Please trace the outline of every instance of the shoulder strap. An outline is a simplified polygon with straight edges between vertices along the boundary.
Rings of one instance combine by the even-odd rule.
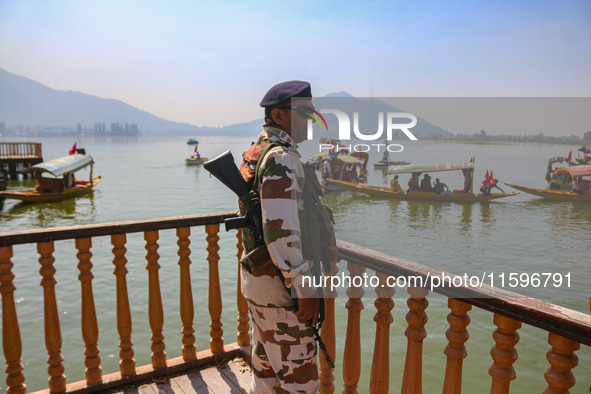
[[[255,174],[253,183],[252,190],[256,190],[258,189],[258,185],[261,177],[261,164],[265,156],[272,148],[280,146],[287,147],[288,147],[288,145],[284,143],[280,142],[270,142],[262,151],[257,162],[257,164],[255,170]]]

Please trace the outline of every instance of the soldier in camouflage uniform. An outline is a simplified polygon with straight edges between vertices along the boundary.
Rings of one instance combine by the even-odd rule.
[[[243,154],[243,162],[240,170],[247,183],[252,187],[256,162],[261,159],[257,189],[260,193],[264,241],[272,259],[259,263],[250,273],[242,267],[242,291],[248,301],[253,323],[252,340],[252,356],[253,378],[250,392],[263,393],[312,393],[318,390],[317,352],[311,323],[315,325],[319,315],[319,300],[315,294],[315,289],[301,286],[302,275],[308,275],[311,262],[304,260],[302,251],[301,224],[303,208],[302,192],[304,183],[304,172],[296,144],[305,140],[307,131],[307,117],[299,108],[311,107],[311,91],[309,83],[300,81],[289,81],[277,85],[270,89],[261,102],[261,106],[265,108],[266,121],[264,128],[251,148]],[[254,248],[254,239],[246,227],[244,233],[245,254]],[[263,157],[259,157],[264,146],[276,143]],[[295,291],[298,297],[297,313],[290,291]],[[297,102],[290,100],[298,96]]]

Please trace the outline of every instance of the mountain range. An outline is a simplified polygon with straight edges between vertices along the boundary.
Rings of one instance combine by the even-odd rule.
[[[6,127],[22,125],[27,126],[63,126],[75,129],[78,124],[91,129],[95,123],[121,123],[136,124],[143,135],[223,136],[256,136],[264,123],[262,118],[248,122],[219,127],[198,126],[163,119],[118,100],[102,98],[80,92],[56,90],[24,77],[10,73],[0,68],[0,122]],[[419,118],[419,122],[413,131],[417,137],[433,136],[448,137],[450,133]],[[353,97],[346,92],[337,92],[324,97]],[[401,112],[395,108],[386,105],[385,110]]]

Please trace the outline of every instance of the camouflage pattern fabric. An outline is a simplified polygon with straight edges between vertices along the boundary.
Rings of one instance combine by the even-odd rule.
[[[250,389],[250,393],[317,393],[319,388],[317,361],[317,351],[312,328],[308,322],[300,322],[292,310],[283,308],[264,308],[255,306],[251,304],[250,309],[253,321],[252,348],[252,364],[253,378]]]
[[[286,132],[274,127],[265,127],[255,143],[243,156],[246,161],[247,153],[256,150],[259,145],[275,141],[283,143],[287,146],[278,146],[271,149],[261,161],[261,179],[259,183],[264,239],[272,259],[271,261],[261,263],[257,269],[250,273],[242,268],[242,287],[244,295],[251,304],[267,307],[293,307],[292,300],[285,287],[292,288],[299,298],[315,297],[315,289],[301,286],[302,275],[308,275],[311,262],[303,260],[300,220],[303,210],[302,190],[304,185],[304,172],[297,146]],[[240,170],[247,182],[252,181],[245,176],[244,163]],[[245,250],[249,251],[250,242],[245,238]]]

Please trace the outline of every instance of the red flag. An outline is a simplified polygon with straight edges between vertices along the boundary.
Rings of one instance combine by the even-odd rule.
[[[473,157],[471,157],[469,162],[472,163],[473,163]]]
[[[483,183],[482,181],[483,186],[488,186],[489,182],[490,182],[489,171],[487,170],[484,178]]]
[[[72,147],[69,151],[69,155],[75,154],[76,152],[76,142],[75,142]]]
[[[490,177],[489,181],[491,185],[492,185],[496,184],[496,180],[495,180],[493,175],[493,171],[491,169],[490,173]]]
[[[567,158],[566,159],[567,162],[570,162],[572,158],[572,150],[571,150]]]

